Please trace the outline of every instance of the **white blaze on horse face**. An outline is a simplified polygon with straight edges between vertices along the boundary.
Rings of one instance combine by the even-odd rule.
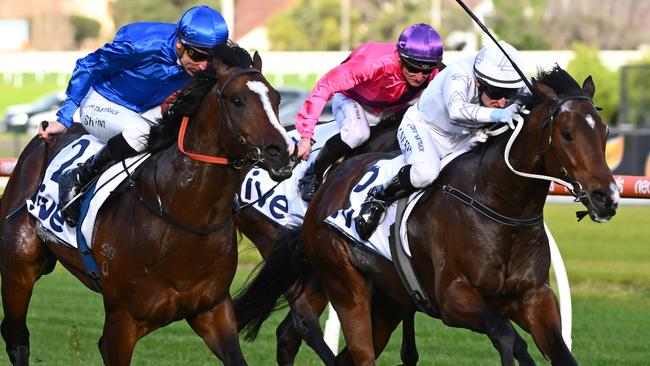
[[[280,132],[284,139],[288,147],[289,154],[293,154],[294,146],[293,140],[289,136],[286,131],[281,125],[276,116],[272,108],[270,100],[268,94],[268,90],[267,86],[263,83],[259,81],[248,81],[247,85],[249,89],[259,95],[262,102],[262,104],[271,124]]]
[[[586,115],[585,119],[588,125],[593,129],[595,128],[596,124],[595,119],[590,115]],[[573,101],[568,101],[562,105],[559,112],[565,112],[570,111],[572,110],[570,105],[571,105]]]

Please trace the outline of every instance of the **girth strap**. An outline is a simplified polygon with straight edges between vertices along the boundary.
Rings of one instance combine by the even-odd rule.
[[[404,250],[400,237],[400,226],[408,201],[408,196],[398,200],[395,221],[390,229],[389,240],[389,244],[392,260],[401,281],[409,294],[413,299],[417,307],[423,312],[433,317],[438,317],[438,312],[429,299],[418,278],[413,267],[411,259]]]
[[[444,185],[442,188],[444,194],[448,194],[473,208],[482,214],[499,223],[511,226],[530,226],[538,224],[543,221],[543,214],[533,218],[527,219],[516,219],[505,216],[494,211],[479,201],[459,190],[449,185]]]

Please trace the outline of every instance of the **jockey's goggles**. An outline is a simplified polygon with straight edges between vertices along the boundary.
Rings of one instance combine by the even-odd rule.
[[[479,80],[479,88],[478,86],[479,92],[485,93],[488,98],[492,100],[499,100],[503,98],[510,99],[516,95],[518,89],[514,88],[502,88],[493,86],[483,81]]]
[[[438,66],[437,62],[429,63],[422,62],[418,62],[413,60],[409,60],[404,57],[401,57],[402,65],[406,68],[408,72],[413,73],[421,73],[424,75],[428,75],[432,73],[434,69]]]
[[[196,62],[201,62],[206,61],[210,58],[210,53],[206,50],[202,50],[188,45],[184,45],[185,48],[188,55],[192,60]]]

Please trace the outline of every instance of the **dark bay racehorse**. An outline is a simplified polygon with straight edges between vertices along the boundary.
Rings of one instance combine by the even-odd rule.
[[[303,338],[313,348],[325,364],[331,364],[334,360],[334,356],[324,341],[322,332],[317,318],[324,310],[328,301],[323,286],[316,286],[305,289],[305,295],[295,299],[291,305],[291,309],[285,318],[278,326],[276,333],[277,337],[276,360],[279,365],[293,365]],[[284,228],[268,219],[251,205],[243,208],[234,219],[239,231],[252,241],[265,259],[271,251],[274,246],[284,235]],[[351,151],[345,159],[365,153],[382,151],[386,152],[399,150],[396,135],[397,128],[406,109],[387,114],[378,125],[371,127],[371,134],[368,142]],[[413,317],[405,319],[403,359],[404,365],[416,365],[418,356],[413,337]],[[248,298],[241,301],[247,302]],[[255,337],[246,337],[251,339]]]
[[[195,76],[191,83],[169,107],[160,125],[153,128],[149,140],[150,157],[130,190],[109,198],[98,216],[94,230],[93,257],[101,269],[100,279],[106,315],[99,348],[106,365],[128,365],[136,343],[143,336],[174,321],[184,319],[226,365],[244,365],[229,289],[237,267],[237,244],[232,212],[233,197],[251,164],[259,163],[275,179],[286,179],[291,173],[292,162],[288,152],[287,139],[271,121],[278,114],[279,94],[261,74],[261,59],[256,52],[253,59],[241,49],[233,48],[234,55],[224,54],[211,59],[210,74]],[[39,173],[43,168],[44,145],[34,139],[22,153],[1,202],[2,238],[0,245],[0,263],[4,317],[0,328],[11,363],[17,365],[28,365],[29,333],[26,324],[26,315],[34,283],[39,277],[52,271],[57,260],[87,286],[93,288],[77,251],[56,241],[53,236],[43,232],[22,205],[36,190],[39,183]],[[205,156],[228,158],[227,164],[211,164],[183,155],[176,143],[184,115],[191,115],[184,137],[185,151]],[[64,145],[80,135],[80,129],[72,129],[48,147],[51,156]],[[262,105],[267,95],[266,108]]]
[[[415,207],[407,222],[408,238],[414,269],[433,308],[432,314],[450,326],[467,328],[487,335],[499,353],[502,365],[514,365],[515,358],[525,365],[535,364],[526,353],[526,345],[508,320],[514,321],[532,335],[537,346],[553,365],[577,365],[562,337],[558,303],[549,283],[550,256],[548,242],[541,217],[549,186],[549,181],[515,175],[503,160],[510,133],[489,140],[485,146],[461,156],[448,165],[434,184]],[[322,221],[329,215],[348,206],[348,194],[376,161],[387,156],[380,154],[366,154],[343,162],[319,190],[306,213],[302,234],[305,253],[274,250],[262,271],[254,282],[272,282],[273,272],[280,273],[280,263],[299,263],[288,283],[307,274],[306,268],[312,267],[326,287],[330,300],[340,317],[347,346],[337,359],[340,364],[372,365],[385,347],[392,332],[414,304],[389,261],[351,243]],[[604,155],[607,131],[592,101],[595,89],[591,76],[584,81],[582,88],[560,67],[541,73],[534,83],[535,96],[519,96],[530,111],[512,147],[509,160],[515,170],[558,178],[573,184],[575,194],[587,208],[592,221],[608,221],[616,212],[619,193]],[[445,192],[442,186],[456,188],[500,215],[500,222]],[[308,262],[299,262],[301,253]],[[525,219],[532,219],[526,224],[517,224]],[[505,217],[511,220],[510,224],[503,223]],[[283,295],[286,288],[276,291]],[[289,243],[289,249],[298,244]]]

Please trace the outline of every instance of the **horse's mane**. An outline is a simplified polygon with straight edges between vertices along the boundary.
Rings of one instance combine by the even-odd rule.
[[[586,95],[574,78],[569,75],[569,74],[557,64],[549,70],[545,70],[539,69],[536,79],[539,82],[553,89],[558,97],[561,98],[567,96],[575,96]],[[519,93],[515,99],[530,110],[535,106],[543,102],[537,94],[531,95],[526,88],[524,93]]]
[[[198,108],[205,95],[208,93],[217,82],[215,72],[210,61],[206,70],[196,75],[192,78],[187,86],[178,91],[176,97],[170,101],[163,113],[162,118],[157,121],[157,123],[152,123],[150,134],[147,138],[147,151],[151,153],[157,152],[173,144],[177,139],[182,119],[185,116],[192,117]],[[244,49],[233,43],[218,46],[212,49],[212,56],[218,58],[229,67],[250,68],[253,66],[253,61],[249,53]]]

